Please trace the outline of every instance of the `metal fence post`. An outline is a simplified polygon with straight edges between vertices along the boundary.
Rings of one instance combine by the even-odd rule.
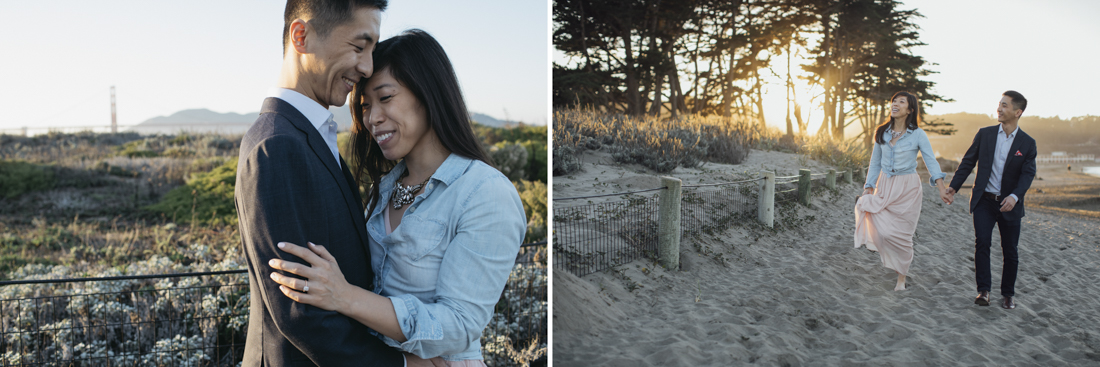
[[[798,194],[799,200],[802,204],[807,206],[810,205],[811,195],[811,189],[812,185],[811,178],[811,174],[810,170],[806,169],[800,169],[799,171]]]
[[[835,190],[836,188],[836,183],[837,173],[835,169],[829,169],[829,170],[826,177],[826,187],[831,190]]]
[[[768,171],[763,171],[764,179],[759,190],[758,203],[758,222],[772,229],[774,225],[775,188],[776,176],[774,172]]]
[[[682,184],[681,180],[671,177],[661,177],[661,182],[665,189],[661,191],[659,199],[658,254],[661,265],[667,269],[674,270],[679,270],[679,256],[681,225],[681,199],[682,195],[681,188]]]

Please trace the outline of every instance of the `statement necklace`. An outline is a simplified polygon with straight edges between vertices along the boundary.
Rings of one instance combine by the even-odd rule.
[[[904,134],[905,134],[905,131],[898,132],[892,128],[890,130],[892,140],[891,138],[891,141],[897,140],[897,139]]]
[[[406,170],[395,183],[395,190],[393,198],[393,208],[396,210],[407,204],[411,204],[414,200],[416,193],[420,191],[426,183],[430,180],[430,176],[418,185],[406,186],[401,183],[401,180],[408,175],[408,171]]]

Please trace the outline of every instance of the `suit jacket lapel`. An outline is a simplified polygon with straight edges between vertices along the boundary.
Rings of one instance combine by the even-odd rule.
[[[343,174],[352,194],[354,201],[353,203],[349,203],[349,209],[354,205],[353,213],[358,213],[358,218],[362,219],[356,221],[357,225],[356,227],[362,244],[369,257],[370,251],[368,239],[368,234],[366,231],[366,220],[362,203],[361,195],[353,177],[345,161],[341,158]]]
[[[319,160],[323,163],[333,179],[337,184],[348,208],[352,215],[363,216],[357,187],[353,196],[352,186],[349,182],[350,174],[346,167],[346,163],[342,163],[342,167],[337,167],[337,162],[327,144],[316,129],[303,114],[288,103],[276,98],[268,99],[276,101],[275,112],[285,114],[293,126],[307,135],[307,143]],[[362,246],[369,252],[369,247],[366,241],[363,225],[356,225],[356,231],[360,238]]]

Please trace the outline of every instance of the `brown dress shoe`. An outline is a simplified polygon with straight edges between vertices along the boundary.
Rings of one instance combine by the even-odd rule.
[[[1002,302],[1001,307],[1005,309],[1014,309],[1016,306],[1014,302],[1013,297],[1009,296],[1005,296]]]
[[[977,296],[974,303],[980,306],[989,306],[990,302],[990,298],[989,291],[980,291],[978,296]]]

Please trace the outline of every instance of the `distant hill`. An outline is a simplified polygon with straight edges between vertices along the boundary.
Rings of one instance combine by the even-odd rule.
[[[196,132],[213,132],[227,134],[243,134],[259,116],[258,112],[242,114],[230,112],[226,113],[220,113],[205,109],[189,109],[177,112],[167,116],[160,116],[154,117],[128,129],[142,134],[175,134],[181,131]],[[334,119],[342,132],[350,129],[352,120],[350,110],[346,105],[341,107],[330,107],[330,112],[334,113]],[[504,121],[485,114],[473,113],[470,119],[484,125],[498,127],[519,124],[516,122]]]
[[[1062,151],[1072,154],[1091,154],[1100,155],[1100,116],[1086,116],[1069,118],[1028,116],[1024,114],[1019,123],[1020,129],[1036,140],[1037,148],[1040,154],[1049,154],[1053,151]],[[928,115],[927,119],[939,118],[954,124],[954,128],[958,130],[954,135],[948,136],[931,135],[930,140],[937,155],[958,161],[969,147],[978,129],[998,124],[995,118],[989,115],[966,113],[940,115]]]
[[[471,120],[472,120],[480,124],[495,127],[502,127],[514,125],[518,125],[518,122],[512,121],[508,121],[500,120],[488,115],[480,113],[471,113]]]

